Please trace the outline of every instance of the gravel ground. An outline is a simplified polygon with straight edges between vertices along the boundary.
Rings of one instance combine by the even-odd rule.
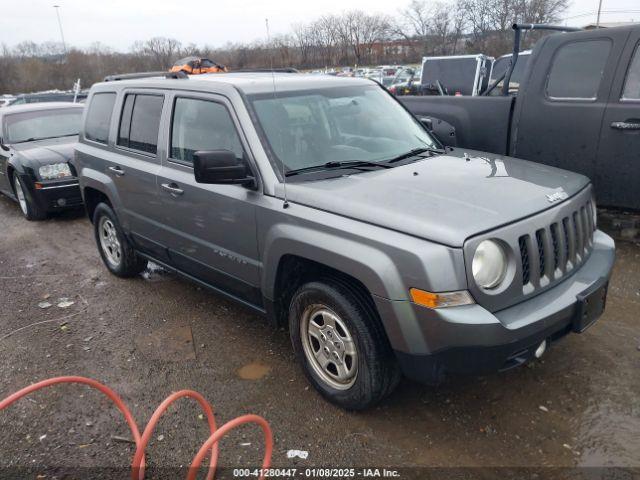
[[[293,358],[287,332],[273,330],[264,319],[171,274],[152,268],[136,279],[123,280],[110,275],[99,260],[89,221],[74,212],[36,223],[23,220],[16,205],[0,197],[0,398],[36,381],[59,375],[80,375],[95,378],[119,392],[141,425],[169,393],[186,388],[197,390],[213,403],[219,424],[244,413],[264,415],[273,428],[275,440],[273,465],[303,469],[311,466],[401,468],[402,477],[425,475],[421,467],[443,467],[430,473],[491,476],[499,466],[503,476],[522,467],[558,473],[546,467],[570,468],[569,472],[589,471],[573,467],[624,467],[621,478],[640,477],[640,335],[638,313],[640,306],[640,245],[620,242],[606,313],[597,324],[582,335],[571,335],[549,349],[543,360],[509,372],[485,377],[455,378],[435,389],[405,381],[383,405],[363,413],[348,413],[328,404],[309,386]],[[126,478],[134,447],[118,438],[130,436],[121,415],[101,394],[86,387],[65,385],[38,392],[0,413],[0,478]],[[179,478],[208,433],[195,402],[184,400],[169,411],[158,426],[149,449],[150,478]],[[253,467],[260,464],[263,443],[256,427],[242,427],[223,441],[220,465],[228,467]],[[308,459],[286,459],[290,448],[309,452]],[[232,478],[232,470],[224,470],[221,478]],[[40,302],[53,304],[41,309]]]

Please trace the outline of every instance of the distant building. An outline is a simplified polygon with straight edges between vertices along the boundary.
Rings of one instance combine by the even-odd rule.
[[[419,40],[391,40],[393,41],[371,43],[370,51],[375,58],[379,58],[389,56],[404,56],[409,55],[414,51],[421,48],[423,46],[423,42]]]

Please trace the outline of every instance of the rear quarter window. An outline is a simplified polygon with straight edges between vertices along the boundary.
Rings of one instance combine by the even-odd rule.
[[[106,93],[98,93],[94,94],[89,104],[84,130],[84,137],[89,140],[105,144],[108,143],[109,132],[113,109],[115,102],[116,96],[115,92],[110,92]]]
[[[151,94],[127,94],[123,108],[119,129],[118,139],[117,144],[123,146],[149,154],[156,154],[158,141],[159,127],[164,100],[163,95]]]
[[[607,39],[592,40],[568,43],[562,46],[556,53],[549,74],[547,84],[547,97],[553,100],[562,100],[566,99],[579,100],[588,100],[592,101],[596,99],[611,48],[611,41]]]

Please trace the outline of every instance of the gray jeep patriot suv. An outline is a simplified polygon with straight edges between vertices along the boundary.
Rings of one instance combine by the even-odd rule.
[[[506,157],[460,149],[444,149],[425,127],[378,84],[362,79],[257,72],[168,77],[110,77],[92,87],[74,161],[86,207],[93,222],[98,249],[108,270],[121,277],[135,276],[151,260],[267,316],[276,325],[288,324],[294,351],[312,385],[329,400],[348,409],[365,409],[391,392],[402,374],[414,379],[435,383],[449,373],[480,373],[508,369],[542,355],[551,341],[589,327],[602,314],[615,251],[613,240],[596,228],[596,208],[588,178],[555,168]]]

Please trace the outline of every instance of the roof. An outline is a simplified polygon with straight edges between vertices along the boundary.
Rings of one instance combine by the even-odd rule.
[[[49,91],[44,91],[28,93],[21,93],[15,96],[18,97],[28,97],[49,96],[71,96],[75,95],[75,91],[52,90]]]
[[[127,86],[132,87],[140,86],[160,88],[175,88],[206,91],[214,90],[236,89],[246,94],[255,94],[272,92],[275,84],[276,91],[281,92],[343,86],[366,85],[371,85],[372,81],[358,78],[292,73],[250,72],[231,72],[229,73],[217,73],[194,75],[189,75],[187,79],[174,79],[158,77],[124,80],[99,84],[105,87]]]
[[[80,109],[84,108],[84,104],[65,102],[40,102],[38,103],[30,103],[4,107],[0,110],[0,114],[4,116],[9,114],[18,113],[56,109],[64,109],[73,108]]]
[[[600,22],[599,24],[595,23],[591,23],[584,26],[583,28],[589,30],[587,29],[606,28],[612,28],[629,26],[640,25],[640,23],[636,22]]]

